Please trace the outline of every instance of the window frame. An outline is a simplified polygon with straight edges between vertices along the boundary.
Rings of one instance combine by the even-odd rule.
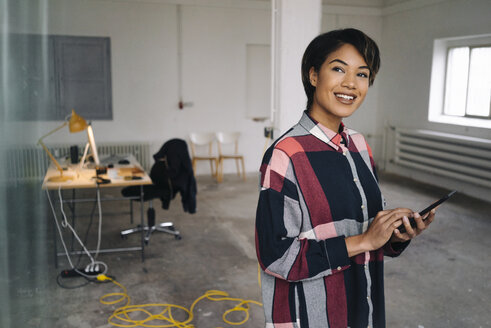
[[[445,98],[446,92],[445,88],[447,75],[447,65],[450,49],[458,47],[466,47],[473,48],[485,46],[491,46],[491,34],[478,35],[450,38],[443,38],[434,40],[432,67],[431,74],[430,95],[428,113],[428,121],[433,122],[451,124],[464,126],[486,128],[491,129],[491,109],[488,117],[470,115],[460,116],[452,115],[444,113]]]
[[[7,77],[0,82],[0,86],[7,84],[0,91],[0,97],[8,100],[0,103],[0,110],[5,113],[5,118],[14,121],[63,121],[70,113],[72,108],[76,110],[78,114],[89,120],[113,120],[111,68],[111,45],[109,37],[55,35],[20,33],[11,33],[0,36],[0,42],[7,47],[8,55],[17,60],[13,64],[8,66],[6,73]],[[63,68],[66,62],[72,67],[78,68],[83,62],[74,61],[63,51],[78,46],[91,47],[96,66],[100,67],[97,75],[81,73],[73,79]],[[101,90],[97,98],[84,97],[83,88],[74,88],[75,83],[83,83],[93,89]]]

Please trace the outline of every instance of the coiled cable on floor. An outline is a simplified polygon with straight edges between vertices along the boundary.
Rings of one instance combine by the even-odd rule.
[[[131,301],[126,288],[121,284],[115,280],[102,274],[96,278],[100,281],[105,281],[109,280],[122,289],[124,292],[110,293],[103,295],[100,299],[101,304],[113,305],[127,300],[125,305],[116,309],[108,319],[108,323],[114,326],[121,327],[143,327],[166,328],[174,327],[181,328],[194,328],[195,326],[191,323],[194,318],[194,309],[198,302],[204,299],[215,301],[224,301],[239,302],[234,307],[224,312],[222,316],[223,321],[230,325],[241,325],[248,321],[250,316],[249,311],[250,307],[249,304],[254,304],[262,307],[262,303],[256,301],[230,297],[228,293],[216,290],[209,290],[194,301],[189,309],[182,306],[171,304],[154,304],[130,305]],[[245,318],[240,321],[231,321],[227,319],[229,315],[237,311],[244,312]],[[187,315],[187,319],[180,321],[174,318],[172,310],[179,310],[183,312]],[[139,320],[134,319],[129,316],[134,312],[146,315],[146,318]],[[159,313],[153,314],[149,308],[163,308]],[[119,297],[113,300],[107,300],[107,298]],[[151,321],[161,321],[161,324],[155,323]]]

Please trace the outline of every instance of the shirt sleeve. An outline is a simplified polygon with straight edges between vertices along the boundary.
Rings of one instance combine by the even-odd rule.
[[[261,169],[261,187],[256,216],[256,249],[259,262],[261,267],[266,273],[285,280],[294,281],[313,279],[343,271],[349,267],[349,259],[344,236],[339,236],[323,240],[312,239],[302,233],[302,221],[309,214],[303,213],[300,203],[297,185],[291,160],[283,151],[276,149],[270,149],[265,155]]]
[[[390,241],[386,243],[383,247],[384,255],[387,256],[392,257],[396,257],[400,255],[410,243],[410,239],[409,241],[403,242],[395,242],[391,243]]]

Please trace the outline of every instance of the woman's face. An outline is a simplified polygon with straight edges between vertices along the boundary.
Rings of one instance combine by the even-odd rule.
[[[310,82],[316,89],[314,93],[313,102],[310,113],[311,116],[325,126],[336,132],[338,131],[339,125],[343,118],[351,116],[361,104],[365,98],[369,85],[369,69],[364,59],[355,47],[350,44],[346,44],[330,54],[320,68],[319,72],[315,72],[314,68],[310,68]]]

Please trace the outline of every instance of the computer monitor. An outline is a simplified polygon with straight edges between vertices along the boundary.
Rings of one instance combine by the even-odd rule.
[[[89,123],[87,129],[88,141],[85,148],[83,156],[81,160],[80,167],[84,167],[85,161],[89,146],[91,149],[91,153],[93,157],[94,162],[96,166],[99,166],[100,164],[97,148],[91,123]]]
[[[98,154],[97,147],[95,141],[93,130],[91,124],[89,124],[87,129],[88,139],[94,160],[94,161],[96,165],[100,165],[100,162]]]

